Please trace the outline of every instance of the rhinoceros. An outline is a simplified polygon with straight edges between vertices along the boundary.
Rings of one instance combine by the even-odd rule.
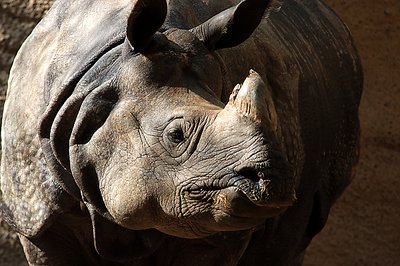
[[[58,0],[37,26],[18,52],[11,70],[2,126],[1,209],[3,216],[18,233],[28,261],[32,265],[300,265],[304,254],[312,238],[323,228],[332,205],[351,181],[358,158],[359,142],[358,108],[362,89],[362,69],[349,31],[332,10],[321,1],[273,0],[82,0],[66,1]]]

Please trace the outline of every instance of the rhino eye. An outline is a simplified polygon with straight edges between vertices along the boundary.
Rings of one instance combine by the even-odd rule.
[[[182,117],[177,117],[166,126],[163,132],[161,144],[169,155],[173,158],[178,162],[181,163],[187,159],[190,155],[193,148],[193,136],[196,136],[196,124],[194,121],[185,119]]]
[[[173,128],[175,129],[171,129],[168,133],[168,139],[172,142],[177,144],[183,142],[185,138],[184,135],[183,130],[180,128]]]
[[[173,158],[177,158],[183,155],[187,150],[191,143],[191,139],[193,131],[193,123],[184,120],[183,117],[180,117],[175,119],[171,122],[169,124],[164,130],[162,138],[163,139],[161,143],[166,150]]]

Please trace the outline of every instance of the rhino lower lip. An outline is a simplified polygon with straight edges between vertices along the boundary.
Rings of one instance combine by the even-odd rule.
[[[289,206],[286,204],[275,204],[274,202],[262,203],[253,201],[243,192],[236,187],[231,186],[226,188],[219,191],[219,193],[214,196],[214,208],[231,217],[238,219],[244,219],[252,218],[265,219],[273,217],[278,215],[285,211]]]
[[[278,208],[291,206],[294,200],[290,199],[286,199],[284,198],[291,198],[285,196],[292,196],[290,195],[280,195],[284,197],[277,200],[276,195],[272,195],[271,191],[274,184],[270,181],[272,180],[260,178],[259,180],[255,181],[245,177],[239,177],[232,187],[238,192],[240,192],[246,196],[253,204],[263,207],[274,207]]]
[[[270,185],[270,180],[266,180],[260,179],[259,181],[255,182],[248,179],[240,179],[240,181],[238,182],[233,186],[236,191],[239,191],[243,193],[250,201],[257,205],[268,205],[269,203],[269,199],[270,195],[269,191]]]

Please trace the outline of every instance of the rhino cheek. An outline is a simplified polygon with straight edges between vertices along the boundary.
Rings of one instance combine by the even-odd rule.
[[[140,170],[130,168],[129,170],[125,169],[112,169],[107,172],[101,186],[101,191],[106,207],[111,215],[115,220],[119,224],[130,229],[137,230],[141,230],[154,227],[154,220],[149,210],[151,210],[150,202],[152,202],[151,198],[151,194],[147,185],[143,178],[140,175]]]

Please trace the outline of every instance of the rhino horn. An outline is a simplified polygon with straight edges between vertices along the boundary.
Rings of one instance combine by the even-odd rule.
[[[135,0],[133,8],[128,18],[126,34],[128,42],[133,50],[137,52],[143,52],[147,47],[153,36],[157,30],[161,27],[165,20],[167,13],[167,4],[165,0]]]
[[[238,84],[231,93],[228,104],[225,108],[233,110],[243,117],[246,117],[257,122],[261,122],[263,123],[268,122],[270,129],[275,132],[277,130],[278,118],[274,103],[272,97],[272,93],[270,87],[266,84],[258,73],[251,69],[249,74],[242,85]]]

